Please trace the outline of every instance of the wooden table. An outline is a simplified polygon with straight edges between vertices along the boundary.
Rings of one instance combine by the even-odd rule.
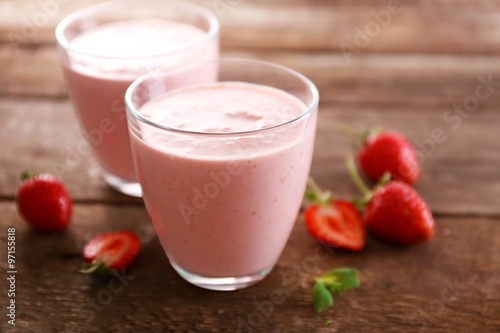
[[[500,2],[492,0],[401,1],[398,6],[384,0],[255,0],[204,2],[213,11],[217,2],[222,26],[221,46],[223,56],[261,59],[288,66],[308,76],[320,89],[321,101],[312,175],[321,186],[352,199],[357,193],[344,168],[343,157],[351,151],[350,141],[333,131],[337,120],[360,128],[380,125],[405,132],[421,153],[423,175],[416,187],[432,209],[437,224],[434,238],[423,245],[405,248],[389,245],[370,237],[363,253],[334,253],[328,256],[306,232],[301,213],[285,250],[273,272],[260,284],[235,292],[214,292],[195,287],[182,280],[169,265],[141,200],[119,195],[105,186],[92,156],[79,160],[63,178],[75,203],[72,224],[62,233],[41,234],[26,226],[16,211],[15,196],[20,172],[27,169],[52,170],[54,163],[65,163],[68,154],[82,139],[67,96],[56,52],[53,31],[56,23],[70,12],[101,0],[68,1],[0,0],[0,254],[1,332],[343,332],[500,332],[500,111],[500,58]],[[83,243],[98,233],[126,229],[134,230],[144,243],[139,256],[122,281],[112,286],[77,274]],[[314,278],[340,265],[360,270],[362,286],[335,298],[335,307],[319,314],[313,310],[311,299]],[[16,327],[7,324],[7,228],[16,228]],[[453,113],[454,104],[467,103],[468,112]],[[485,88],[477,88],[484,80],[494,81]],[[445,133],[438,141],[432,131]]]

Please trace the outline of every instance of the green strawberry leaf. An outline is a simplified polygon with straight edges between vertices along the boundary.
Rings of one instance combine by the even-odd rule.
[[[96,276],[107,277],[111,274],[113,270],[108,267],[101,261],[96,261],[98,262],[88,263],[83,263],[81,268],[78,272],[83,274],[92,275]]]
[[[324,324],[325,327],[331,324],[332,324],[332,320],[326,320]]]
[[[321,189],[310,176],[307,183],[309,189],[305,192],[304,196],[306,199],[314,204],[318,204],[324,206],[329,204],[335,200],[335,196],[329,191],[322,191]]]
[[[357,270],[348,268],[341,268],[332,270],[320,278],[315,279],[316,283],[313,295],[313,304],[316,311],[319,312],[326,310],[333,305],[333,298],[332,293],[336,295],[340,295],[342,290],[349,290],[358,287],[360,283]],[[331,322],[326,321],[325,326],[329,325]]]
[[[356,198],[352,200],[352,204],[360,211],[363,211],[365,208],[367,204],[366,200],[363,198]]]
[[[326,286],[330,289],[333,294],[340,296],[341,294],[341,287],[340,283],[336,282],[326,284]]]
[[[318,198],[315,192],[311,191],[306,191],[304,195],[305,199],[311,202],[316,202]]]
[[[33,172],[23,171],[21,175],[21,181],[24,181],[28,179],[36,176],[42,173],[41,171],[31,171]]]
[[[327,309],[333,305],[333,298],[331,294],[325,286],[322,280],[320,279],[321,280],[317,280],[314,291],[313,296],[313,304],[316,311],[319,312],[323,311]]]
[[[324,283],[332,289],[331,284],[338,284],[339,290],[348,290],[353,289],[359,286],[360,284],[358,277],[358,271],[353,269],[345,268],[338,268],[340,269],[335,269],[331,271],[324,275],[321,279]]]

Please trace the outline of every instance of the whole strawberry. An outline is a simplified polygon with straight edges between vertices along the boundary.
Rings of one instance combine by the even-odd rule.
[[[354,162],[352,158],[348,158],[346,162],[348,170],[353,180],[364,196],[363,199],[357,202],[359,208],[365,208],[364,215],[364,219],[371,233],[381,239],[404,245],[414,245],[423,242],[433,237],[435,226],[432,214],[426,203],[412,187],[405,183],[398,180],[390,181],[390,174],[386,173],[371,192],[362,181],[354,166]]]
[[[345,200],[336,200],[329,191],[323,192],[311,177],[308,181],[310,191],[306,192],[306,198],[314,203],[305,211],[305,221],[308,231],[317,241],[326,246],[354,251],[359,251],[363,249],[365,245],[366,235],[366,228],[361,215],[353,204]]]
[[[63,184],[54,176],[48,173],[30,174],[24,172],[21,178],[22,181],[18,189],[17,200],[18,211],[25,220],[36,229],[44,231],[54,231],[62,229],[66,227],[71,219],[72,207],[72,202]]]
[[[342,124],[339,128],[341,131],[362,140],[362,147],[358,153],[358,161],[361,168],[366,175],[373,181],[377,181],[383,176],[385,172],[390,172],[392,179],[398,179],[412,185],[420,178],[421,173],[416,153],[414,148],[407,138],[401,133],[394,131],[383,131],[379,129],[374,129],[361,132]]]
[[[395,180],[383,186],[376,191],[366,207],[364,217],[371,233],[380,238],[389,241],[405,245],[412,245],[421,243],[431,238],[434,233],[435,226],[432,214],[424,201],[416,191],[406,183]]]

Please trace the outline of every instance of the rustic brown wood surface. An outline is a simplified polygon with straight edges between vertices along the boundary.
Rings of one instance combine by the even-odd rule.
[[[64,0],[0,0],[0,256],[1,332],[238,332],[493,332],[500,333],[500,141],[497,136],[500,123],[500,61],[496,53],[500,51],[500,3],[493,0],[392,1],[378,0],[289,0],[195,1],[218,13],[221,20],[221,44],[223,56],[252,58],[275,62],[296,69],[314,81],[320,90],[321,100],[315,153],[311,173],[320,185],[351,199],[358,194],[345,172],[343,157],[353,151],[348,139],[335,132],[335,124],[340,121],[360,128],[381,125],[405,132],[421,154],[423,175],[416,187],[436,215],[436,234],[432,240],[419,246],[405,248],[389,245],[369,237],[365,251],[355,254],[340,252],[327,253],[307,234],[301,213],[277,268],[261,283],[240,291],[223,293],[199,289],[182,280],[169,265],[141,200],[120,195],[105,186],[94,158],[88,154],[75,159],[72,153],[82,139],[67,94],[57,56],[53,31],[59,20],[75,10],[103,0],[68,1]],[[73,221],[64,232],[49,234],[34,232],[16,212],[15,197],[20,172],[27,169],[53,170],[55,163],[70,165],[71,170],[61,175],[75,203]],[[105,231],[132,229],[144,243],[139,256],[126,275],[107,282],[76,274],[81,261],[81,248],[89,238]],[[314,278],[340,265],[359,268],[363,286],[335,298],[335,307],[317,315],[311,305]],[[16,227],[16,327],[7,324],[7,230]],[[490,81],[483,89],[491,94],[451,123],[444,118],[455,105],[472,101],[478,86]],[[365,46],[359,36],[381,12],[391,13],[379,31],[373,30]],[[447,138],[435,142],[432,132],[438,130]],[[347,44],[357,48],[351,55],[343,52]]]

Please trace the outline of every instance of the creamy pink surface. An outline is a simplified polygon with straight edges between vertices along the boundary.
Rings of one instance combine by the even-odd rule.
[[[316,112],[291,125],[244,135],[191,135],[166,131],[141,123],[139,130],[131,128],[132,149],[146,204],[161,242],[171,262],[189,272],[208,277],[235,277],[255,274],[274,265],[282,252],[298,214],[312,158]],[[178,89],[159,97],[140,108],[139,113],[153,122],[179,129],[202,132],[225,133],[263,129],[294,119],[305,112],[306,107],[300,100],[278,89],[245,83],[229,82],[207,84]]]
[[[126,89],[139,76],[163,66],[175,65],[183,62],[217,58],[218,54],[217,37],[208,42],[201,42],[206,35],[204,31],[194,26],[167,20],[151,19],[110,23],[86,30],[71,41],[71,49],[79,52],[70,51],[64,54],[64,70],[69,93],[85,135],[92,145],[94,153],[102,166],[107,172],[124,179],[134,181],[136,177],[132,159],[124,105],[123,100]]]

